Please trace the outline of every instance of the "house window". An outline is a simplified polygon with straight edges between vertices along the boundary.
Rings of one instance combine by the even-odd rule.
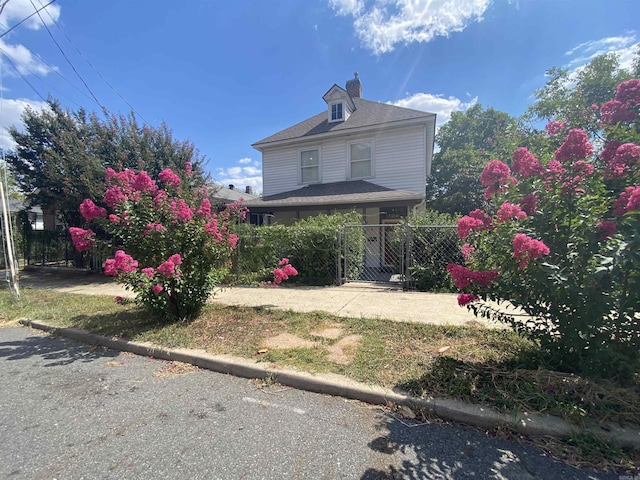
[[[331,105],[331,121],[335,121],[344,119],[343,118],[343,104],[341,103],[338,103]]]
[[[372,176],[372,142],[361,142],[359,143],[354,143],[350,144],[350,178],[364,178]]]
[[[320,177],[319,174],[319,149],[313,149],[311,150],[304,150],[300,152],[300,177],[301,183],[309,183],[318,182]]]

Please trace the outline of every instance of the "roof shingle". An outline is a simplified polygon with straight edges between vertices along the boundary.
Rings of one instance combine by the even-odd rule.
[[[358,128],[368,127],[395,122],[417,119],[426,119],[435,115],[435,114],[367,100],[360,98],[352,98],[356,109],[345,122],[329,122],[326,110],[293,126],[276,133],[251,145],[258,149],[280,141],[297,139],[330,132],[340,132]]]

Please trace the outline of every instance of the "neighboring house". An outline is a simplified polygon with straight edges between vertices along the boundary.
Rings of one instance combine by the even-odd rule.
[[[253,224],[291,224],[297,220],[322,213],[357,211],[361,213],[365,224],[395,223],[414,209],[424,205],[426,177],[430,174],[434,145],[436,114],[409,109],[363,99],[361,83],[356,72],[355,78],[346,82],[346,90],[334,84],[323,97],[327,107],[323,112],[253,144],[262,154],[263,182],[263,198],[247,201]]]
[[[216,185],[217,190],[211,195],[212,199],[220,206],[232,203],[239,200],[247,201],[259,199],[259,197],[253,194],[253,190],[251,186],[247,186],[244,191],[236,189],[233,184],[229,184],[228,187]]]
[[[45,220],[42,209],[38,206],[35,206],[27,209],[23,201],[17,200],[10,200],[8,205],[9,213],[14,217],[14,228],[20,228],[22,227],[17,225],[17,217],[20,212],[27,210],[28,219],[33,230],[45,230]]]

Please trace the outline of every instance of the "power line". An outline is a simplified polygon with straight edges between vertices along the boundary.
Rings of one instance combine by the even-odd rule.
[[[75,44],[67,34],[49,12],[48,10],[45,11],[53,23],[65,37],[69,43],[73,46],[78,53],[94,71],[111,89],[130,109],[142,119],[145,124],[150,124],[145,119],[111,84],[97,69],[82,52]],[[38,0],[40,4],[42,3]]]
[[[39,14],[39,12],[47,7],[56,1],[57,0],[52,0],[44,6],[39,9],[36,9],[36,11],[25,18],[16,24],[0,35],[0,38],[2,38],[27,20],[34,16],[34,15]]]
[[[85,86],[93,98],[96,103],[103,111],[106,110],[99,101],[88,85],[76,69],[63,50],[57,41],[44,21],[38,10],[32,0],[30,2],[48,33],[51,38],[60,51],[63,56],[72,69]]]
[[[13,59],[9,56],[5,54],[6,58],[8,59],[12,66],[18,74],[27,84],[38,96],[42,101],[46,103],[47,101],[40,93],[26,78],[20,71],[17,67]]]
[[[89,95],[83,90],[73,83],[66,77],[55,67],[46,62],[38,53],[32,51],[24,45],[22,43],[21,47],[25,49],[29,53],[34,56],[47,67],[48,67],[49,71],[53,72],[81,94],[87,98],[91,100],[91,96]],[[18,62],[20,61],[6,51],[4,55],[11,56],[13,60],[21,66],[31,74],[37,76],[37,74],[27,68],[25,64]],[[0,42],[1,46],[3,42]],[[0,51],[2,48],[0,45]],[[42,80],[45,84],[44,80]]]
[[[0,47],[0,53],[15,63],[16,63],[30,74],[34,76],[44,83],[48,87],[67,99],[68,100],[82,109],[82,106],[59,90],[46,82],[43,77],[32,71],[23,64],[19,64],[21,63],[6,51]],[[84,95],[88,98],[91,98],[83,92],[79,91]],[[13,68],[16,68],[15,64]]]

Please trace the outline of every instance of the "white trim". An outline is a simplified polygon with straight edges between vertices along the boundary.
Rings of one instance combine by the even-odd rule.
[[[346,166],[347,170],[346,175],[347,180],[358,180],[375,178],[375,164],[374,160],[375,156],[375,143],[374,138],[368,138],[362,139],[354,140],[347,142],[347,164]],[[363,144],[367,142],[370,146],[370,175],[361,177],[353,177],[351,174],[351,168],[352,164],[351,155],[351,146],[357,144]]]
[[[303,147],[298,148],[297,153],[297,169],[298,185],[307,185],[312,184],[321,183],[322,179],[321,156],[321,145],[313,145],[315,146]],[[302,181],[302,163],[301,154],[308,151],[312,151],[316,149],[318,158],[317,159],[318,179],[314,181],[306,182]]]
[[[328,115],[328,122],[330,123],[341,122],[345,120],[346,114],[346,106],[342,100],[338,101],[332,102],[329,104]],[[340,118],[332,119],[333,113],[332,111],[334,106],[339,105],[341,106],[341,111],[342,115]]]

